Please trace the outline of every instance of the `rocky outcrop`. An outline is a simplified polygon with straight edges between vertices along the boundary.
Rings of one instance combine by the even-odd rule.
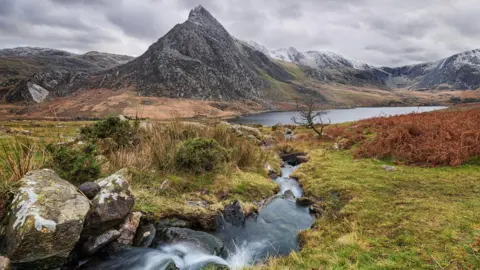
[[[130,185],[126,179],[127,170],[122,170],[104,179],[97,180],[96,183],[101,187],[99,194],[92,200],[93,208],[86,221],[84,234],[96,234],[121,224],[130,212],[134,204],[135,199],[130,189]]]
[[[16,267],[34,269],[40,265],[44,268],[55,268],[63,264],[79,239],[82,231],[84,222],[90,207],[88,200],[76,190],[75,186],[60,178],[53,170],[45,169],[27,173],[20,183],[20,188],[16,194],[8,211],[5,241],[7,248],[7,253],[12,262]]]
[[[203,249],[210,254],[219,256],[225,258],[228,256],[228,252],[222,241],[214,236],[204,232],[196,231],[190,229],[184,228],[167,228],[156,232],[156,236],[154,241],[154,245],[158,246],[166,243],[185,242],[191,243],[200,248]]]

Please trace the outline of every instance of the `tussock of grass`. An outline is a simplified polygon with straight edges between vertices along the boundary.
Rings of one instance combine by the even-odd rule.
[[[258,269],[266,269],[339,269],[478,269],[480,265],[480,258],[476,244],[480,236],[480,166],[426,168],[398,166],[396,171],[386,171],[381,168],[382,162],[368,159],[353,160],[349,152],[337,152],[321,149],[316,149],[310,152],[311,160],[298,170],[306,195],[323,199],[326,213],[315,222],[312,230],[303,231],[299,236],[302,251],[284,258],[274,259]]]
[[[138,174],[134,178],[132,182],[134,192],[137,197],[135,207],[139,210],[144,212],[155,218],[172,217],[177,217],[190,218],[196,220],[210,220],[230,201],[235,199],[244,202],[261,201],[261,200],[274,195],[277,187],[275,183],[264,176],[254,173],[248,172],[236,171],[232,173],[222,174],[190,175],[191,174],[164,176],[160,174],[147,176]],[[208,204],[206,208],[198,207],[194,207],[187,205],[186,201],[204,201]],[[246,212],[251,212],[255,210],[252,204],[242,203]]]
[[[45,163],[47,158],[47,154],[39,144],[32,140],[15,136],[13,139],[8,141],[8,143],[4,141],[0,142],[0,221],[3,215],[4,207],[16,186],[16,184],[28,171],[41,168]]]

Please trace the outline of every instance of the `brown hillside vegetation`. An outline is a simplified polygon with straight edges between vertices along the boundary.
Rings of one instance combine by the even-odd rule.
[[[480,107],[465,111],[442,111],[427,113],[413,114],[391,117],[382,117],[361,121],[353,128],[359,130],[370,129],[376,136],[354,136],[362,139],[357,154],[362,157],[372,157],[390,159],[399,163],[425,165],[429,166],[446,165],[457,166],[476,159],[480,156]]]

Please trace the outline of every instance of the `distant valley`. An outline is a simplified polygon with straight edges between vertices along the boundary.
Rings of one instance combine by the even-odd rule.
[[[475,101],[480,100],[480,92],[475,90],[480,87],[480,50],[467,51],[435,62],[401,67],[377,67],[330,52],[309,51],[303,52],[293,48],[271,50],[253,41],[242,41],[233,37],[205,8],[198,6],[190,12],[188,20],[176,26],[148,48],[144,54],[136,58],[128,56],[96,52],[78,54],[52,49],[24,47],[0,50],[0,97],[3,101],[0,112],[13,117],[32,115],[39,117],[53,111],[64,117],[72,117],[80,112],[86,116],[100,116],[114,110],[133,112],[133,107],[160,105],[159,99],[170,100],[182,99],[191,100],[190,107],[178,110],[194,110],[187,116],[204,115],[214,116],[260,110],[291,109],[295,99],[313,99],[327,107],[415,105],[428,105]]]

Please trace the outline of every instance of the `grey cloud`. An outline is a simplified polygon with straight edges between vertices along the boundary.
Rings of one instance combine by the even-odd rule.
[[[40,46],[67,49],[78,52],[89,50],[101,50],[122,54],[141,55],[149,45],[167,32],[176,24],[186,20],[190,9],[200,4],[207,8],[225,27],[235,37],[246,40],[254,40],[272,49],[293,46],[301,50],[329,50],[378,66],[396,66],[436,60],[464,50],[476,48],[480,36],[480,25],[475,23],[480,12],[480,3],[476,0],[455,1],[451,0],[342,0],[164,0],[0,0],[0,48],[22,45]]]

